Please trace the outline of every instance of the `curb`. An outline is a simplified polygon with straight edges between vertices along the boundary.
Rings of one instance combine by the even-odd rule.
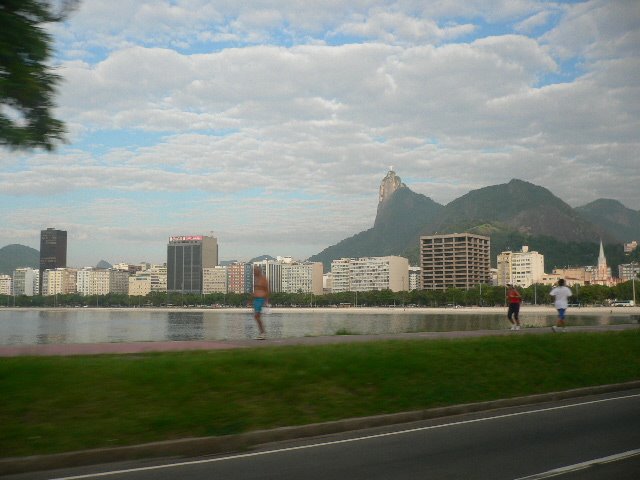
[[[292,440],[405,423],[510,407],[514,407],[586,396],[640,388],[640,380],[623,383],[588,387],[556,392],[482,402],[391,414],[349,419],[298,426],[276,428],[218,437],[204,437],[156,442],[138,445],[77,451],[57,454],[0,459],[0,475],[16,474],[44,470],[49,470],[123,461],[165,457],[193,457],[234,452],[267,443]]]

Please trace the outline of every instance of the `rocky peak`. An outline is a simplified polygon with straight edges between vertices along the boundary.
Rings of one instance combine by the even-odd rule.
[[[383,203],[390,198],[393,193],[400,188],[405,186],[401,181],[400,177],[393,171],[393,167],[390,168],[386,175],[381,182],[379,189],[379,205]]]

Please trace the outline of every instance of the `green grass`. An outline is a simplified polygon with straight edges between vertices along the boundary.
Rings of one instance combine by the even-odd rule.
[[[1,358],[0,362],[0,457],[39,454],[197,436],[222,435],[253,430],[473,402],[640,379],[640,331],[589,333],[539,335],[456,340],[396,341],[305,347],[281,347],[244,350],[109,356]]]

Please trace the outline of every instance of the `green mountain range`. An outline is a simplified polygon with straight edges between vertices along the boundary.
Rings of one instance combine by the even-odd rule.
[[[381,197],[375,222],[372,228],[344,240],[312,256],[309,260],[322,262],[328,271],[332,260],[344,257],[399,255],[407,257],[414,266],[418,264],[420,235],[463,232],[477,233],[491,237],[491,257],[494,264],[498,253],[505,250],[518,250],[524,245],[545,255],[545,270],[550,271],[555,267],[574,265],[593,265],[597,263],[600,239],[604,242],[609,265],[615,267],[624,261],[622,242],[640,238],[640,213],[627,208],[615,201],[600,200],[579,208],[573,208],[544,188],[515,178],[508,183],[474,190],[443,206],[423,195],[413,192],[398,180],[394,183],[402,185],[385,198]],[[607,213],[607,205],[612,207],[611,214]]]

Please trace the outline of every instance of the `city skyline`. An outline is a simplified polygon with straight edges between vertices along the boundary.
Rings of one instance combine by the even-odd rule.
[[[234,4],[206,1],[121,0],[115,4],[84,0],[64,23],[46,26],[54,38],[56,72],[62,76],[56,114],[67,123],[69,143],[53,153],[0,150],[0,200],[3,204],[0,246],[16,243],[38,248],[40,229],[51,226],[68,232],[69,265],[96,265],[98,261],[162,263],[169,236],[214,234],[219,239],[221,260],[246,260],[264,254],[305,258],[372,226],[376,214],[378,185],[391,164],[410,188],[444,205],[472,190],[518,178],[546,188],[575,208],[602,197],[617,199],[630,209],[639,210],[637,152],[640,115],[637,109],[640,72],[640,4],[634,1],[536,2],[496,2],[481,5],[460,0],[436,4],[392,1],[306,5],[284,1]]]

